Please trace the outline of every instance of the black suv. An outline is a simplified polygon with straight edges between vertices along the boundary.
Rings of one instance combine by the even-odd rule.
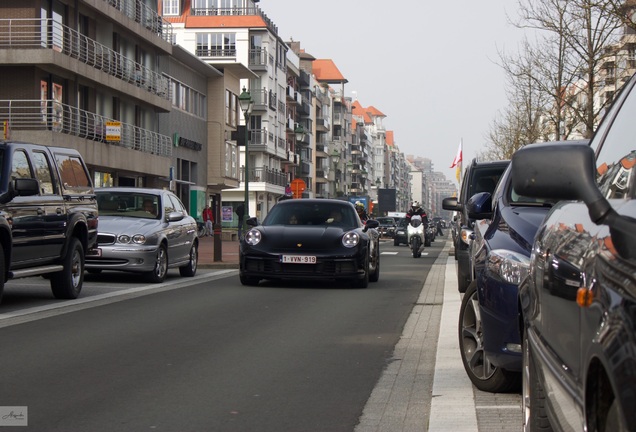
[[[44,275],[49,278],[52,292],[57,299],[76,299],[82,289],[85,254],[95,247],[97,235],[98,213],[93,186],[86,166],[80,154],[75,150],[71,149],[8,141],[0,141],[0,264],[0,299],[6,280],[37,275]]]
[[[529,264],[529,274],[519,288],[523,328],[523,407],[526,430],[565,430],[636,431],[636,238],[636,74],[627,82],[600,124],[589,145],[530,145],[518,151],[512,159],[514,189],[527,196],[542,195],[561,200],[548,215],[535,236]]]
[[[457,224],[459,231],[454,243],[455,253],[455,258],[458,262],[457,268],[458,274],[458,286],[459,292],[465,292],[473,278],[471,271],[469,247],[474,221],[469,216],[466,204],[471,197],[477,193],[486,192],[492,195],[499,180],[510,161],[477,162],[474,158],[466,170],[462,181],[459,198],[455,197],[444,198],[442,204],[443,209],[457,212]]]

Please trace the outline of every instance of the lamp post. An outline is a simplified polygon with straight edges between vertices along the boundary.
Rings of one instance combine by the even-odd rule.
[[[305,132],[304,128],[301,124],[297,123],[296,124],[294,131],[296,142],[296,146],[298,147],[299,155],[299,167],[297,175],[298,178],[302,177],[302,151],[300,151],[299,143],[303,141],[305,137]]]
[[[337,171],[340,160],[341,157],[339,152],[335,149],[334,149],[331,154],[330,156],[335,168],[334,177],[334,197],[337,196],[337,182],[338,184],[337,177]]]
[[[249,91],[246,91],[246,87],[243,87],[243,92],[238,96],[240,107],[243,112],[245,121],[245,149],[244,172],[244,209],[245,215],[242,222],[243,226],[243,233],[247,228],[245,223],[249,215],[249,155],[248,151],[249,141],[249,119],[254,102]]]

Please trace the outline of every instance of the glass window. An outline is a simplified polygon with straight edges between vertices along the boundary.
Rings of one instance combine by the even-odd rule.
[[[179,15],[180,6],[179,4],[179,0],[163,0],[163,14],[166,15]]]
[[[87,187],[91,186],[90,180],[79,157],[75,157],[66,155],[57,154],[55,155],[59,169],[62,184],[64,188]]]
[[[52,177],[52,172],[50,162],[46,154],[42,152],[34,152],[33,155],[34,168],[36,173],[36,178],[38,179],[39,183],[40,190],[42,194],[55,194],[54,183]]]
[[[634,191],[629,189],[633,183],[632,178],[636,161],[636,145],[634,138],[636,131],[636,123],[633,118],[636,114],[636,92],[632,87],[624,99],[617,112],[617,104],[610,111],[610,115],[605,120],[593,140],[592,147],[597,149],[597,170],[599,187],[607,199],[618,198],[634,197]]]
[[[12,166],[10,179],[12,180],[20,178],[33,178],[33,177],[26,153],[22,150],[14,151],[12,162]]]

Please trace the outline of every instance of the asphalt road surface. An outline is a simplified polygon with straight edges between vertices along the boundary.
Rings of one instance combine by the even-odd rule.
[[[241,287],[237,275],[218,279],[184,279],[166,288],[145,290],[144,295],[127,297],[124,301],[84,303],[72,312],[32,314],[26,322],[1,326],[0,406],[28,407],[28,430],[49,431],[262,431],[353,431],[366,402],[383,370],[392,360],[391,355],[433,262],[443,247],[443,241],[438,241],[419,259],[412,258],[407,247],[384,242],[380,281],[364,289],[351,289],[347,284],[302,283],[262,284],[258,287]],[[30,301],[12,292],[13,313],[29,309]]]

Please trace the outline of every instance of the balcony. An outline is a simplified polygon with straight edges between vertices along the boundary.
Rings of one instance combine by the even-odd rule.
[[[297,103],[296,98],[296,93],[293,87],[288,85],[287,87],[286,96],[287,101],[293,104],[295,104]]]
[[[328,117],[322,117],[322,116],[316,118],[316,127],[318,131],[324,132],[328,132],[330,129],[330,125]]]
[[[298,165],[300,161],[300,156],[292,151],[288,151],[287,154],[287,158],[281,161],[281,163],[287,165],[298,166]]]
[[[0,49],[14,49],[18,50],[33,49],[51,50],[63,54],[80,62],[145,90],[165,100],[171,100],[169,82],[167,78],[121,54],[81,34],[75,30],[59,23],[55,23],[50,19],[0,19]],[[63,65],[68,68],[73,66]]]
[[[268,66],[267,62],[268,58],[267,50],[263,48],[258,49],[250,49],[249,53],[249,57],[248,61],[249,67],[252,71],[256,71],[265,72],[268,70]]]
[[[266,88],[260,89],[250,90],[250,93],[254,102],[252,109],[253,113],[261,111],[267,111],[268,107],[268,92]]]
[[[158,133],[61,103],[55,100],[41,100],[0,100],[0,122],[7,122],[9,130],[15,133],[22,131],[47,131],[79,137],[88,140],[126,148],[145,153],[168,157],[172,156],[172,138]],[[114,122],[120,125],[120,136],[112,137],[106,134],[106,125],[110,122]]]
[[[121,12],[129,18],[143,25],[152,32],[156,34],[168,43],[173,44],[175,40],[171,23],[164,20],[155,10],[138,0],[103,0],[108,4]]]
[[[255,167],[249,169],[249,174],[248,178],[249,182],[261,182],[284,187],[288,184],[287,178],[287,174],[282,172],[278,170],[274,170],[270,168],[266,167]],[[245,168],[243,165],[240,169],[240,181],[245,183]]]

